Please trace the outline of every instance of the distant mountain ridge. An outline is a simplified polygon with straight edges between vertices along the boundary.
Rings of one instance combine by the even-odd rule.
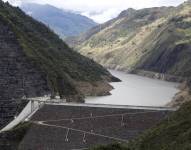
[[[64,10],[60,9],[50,5],[44,5],[33,3],[23,3],[20,7],[22,8],[21,9],[39,21],[43,22],[44,23],[52,29],[52,30],[63,38],[69,36],[74,36],[78,35],[83,32],[84,32],[93,27],[97,25],[94,21],[87,17],[83,16],[79,14],[74,13]]]
[[[125,10],[117,17],[101,25],[97,26],[75,38],[68,38],[64,40],[82,54],[91,58],[108,68],[126,71],[142,70],[184,77],[189,78],[191,71],[191,50],[190,52],[191,44],[191,3],[188,1],[177,7],[168,7],[148,8],[139,10],[129,9]]]

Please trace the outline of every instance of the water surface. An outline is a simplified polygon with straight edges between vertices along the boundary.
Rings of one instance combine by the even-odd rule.
[[[118,71],[110,70],[111,73],[115,76],[122,80],[122,82],[115,83],[111,83],[111,85],[115,88],[111,92],[112,95],[108,96],[96,97],[90,97],[86,98],[86,103],[101,104],[106,104],[123,105],[127,105],[148,106],[164,106],[171,101],[174,95],[179,91],[177,87],[180,84],[176,83],[170,82],[153,79],[136,75],[128,74]]]

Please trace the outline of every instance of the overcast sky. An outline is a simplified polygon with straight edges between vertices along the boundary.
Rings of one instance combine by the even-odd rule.
[[[99,23],[102,23],[108,20],[117,16],[121,11],[126,9],[129,8],[133,8],[137,9],[144,8],[162,6],[176,6],[180,4],[186,0],[3,0],[5,1],[9,1],[11,4],[16,5],[21,5],[22,2],[32,2],[44,4],[48,4],[53,5],[60,8],[69,10],[73,11],[77,11],[86,16],[89,17],[95,21]]]

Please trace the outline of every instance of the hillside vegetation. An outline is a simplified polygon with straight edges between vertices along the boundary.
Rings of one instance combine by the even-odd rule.
[[[20,140],[21,142],[24,136],[28,131],[28,130],[31,126],[31,124],[29,123],[23,123],[17,126],[13,129],[10,131],[5,132],[0,134],[0,148],[3,150],[17,150],[20,142]]]
[[[191,44],[191,2],[189,1],[177,7],[168,7],[150,8],[138,10],[130,9],[124,11],[116,18],[106,23],[96,27],[76,38],[68,38],[66,41],[78,51],[82,54],[91,58],[108,68],[116,69],[125,71],[140,70],[144,70],[168,74],[178,76],[189,77],[191,70],[190,66],[191,58],[191,50],[190,52]]]
[[[46,74],[49,85],[54,93],[59,92],[61,96],[64,95],[74,95],[79,93],[76,91],[75,82],[81,81],[86,82],[92,83],[96,81],[102,81],[106,79],[107,76],[108,82],[112,77],[108,71],[104,69],[101,65],[96,64],[94,61],[87,58],[79,54],[68,47],[61,39],[42,23],[36,21],[32,18],[26,15],[19,8],[15,8],[11,6],[7,3],[0,2],[0,21],[7,26],[8,26],[15,36],[18,43],[28,60],[32,63],[38,68],[45,74]]]

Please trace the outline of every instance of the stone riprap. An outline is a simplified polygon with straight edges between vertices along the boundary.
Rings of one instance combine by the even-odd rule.
[[[64,150],[79,149],[88,148],[96,145],[103,144],[107,144],[115,142],[125,143],[125,142],[136,137],[144,131],[149,128],[150,128],[166,117],[171,112],[163,110],[155,110],[133,109],[109,108],[90,107],[76,106],[47,105],[46,105],[34,115],[32,119],[33,124],[24,138],[20,145],[20,150],[37,150],[35,149],[45,150],[49,149],[56,150]]]

